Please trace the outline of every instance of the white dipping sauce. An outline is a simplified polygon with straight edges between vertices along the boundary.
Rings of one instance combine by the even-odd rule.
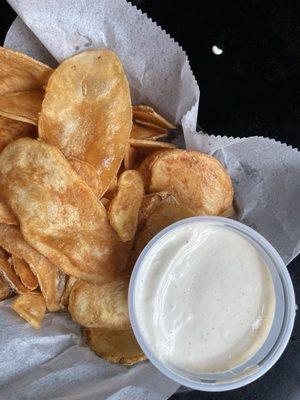
[[[263,344],[271,328],[275,309],[275,297],[272,279],[266,265],[257,250],[240,234],[224,226],[219,226],[205,222],[198,222],[179,226],[166,235],[148,252],[138,273],[135,291],[135,306],[136,316],[143,338],[153,352],[161,361],[191,372],[219,372],[232,369],[250,358]]]

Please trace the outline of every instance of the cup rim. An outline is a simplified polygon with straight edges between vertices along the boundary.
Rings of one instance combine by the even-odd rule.
[[[144,248],[137,260],[131,275],[129,286],[128,299],[129,315],[133,331],[138,342],[143,351],[151,363],[167,377],[176,382],[193,389],[211,392],[215,392],[226,391],[242,387],[256,380],[266,373],[277,361],[280,357],[288,344],[294,325],[296,307],[294,290],[291,278],[283,260],[277,251],[263,236],[253,229],[246,225],[238,221],[223,217],[209,216],[196,216],[181,220],[167,227],[157,234]],[[238,380],[231,382],[211,383],[200,381],[180,375],[176,373],[159,360],[145,341],[140,330],[136,316],[135,309],[135,289],[138,274],[143,265],[143,261],[150,250],[162,237],[182,225],[200,222],[205,222],[214,223],[231,227],[255,241],[262,249],[270,255],[282,279],[282,283],[286,291],[285,301],[286,311],[286,325],[279,345],[264,364],[260,365],[258,369],[247,376],[242,377]]]

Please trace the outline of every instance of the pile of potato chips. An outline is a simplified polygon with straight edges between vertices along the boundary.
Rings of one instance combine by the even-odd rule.
[[[106,360],[129,365],[145,359],[133,335],[128,314],[127,298],[130,275],[135,262],[143,248],[160,230],[181,219],[197,215],[232,215],[233,190],[230,178],[219,162],[206,154],[178,149],[172,144],[157,140],[174,134],[176,127],[148,106],[132,106],[129,87],[121,62],[115,54],[107,50],[83,52],[66,60],[55,70],[20,53],[0,47],[0,301],[15,295],[11,307],[37,330],[41,326],[45,312],[68,311],[75,322],[83,326],[87,343],[95,352]]]

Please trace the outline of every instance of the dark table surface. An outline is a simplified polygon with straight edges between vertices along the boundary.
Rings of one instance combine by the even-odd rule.
[[[187,52],[194,72],[201,89],[199,124],[206,132],[236,136],[265,135],[300,148],[300,81],[299,77],[300,65],[300,2],[287,0],[209,1],[204,2],[192,1],[177,2],[173,0],[138,0],[132,1],[176,39]],[[294,331],[285,353],[273,368],[264,377],[242,389],[218,394],[191,391],[178,393],[172,396],[172,400],[300,400],[300,319],[296,318]],[[5,34],[16,15],[4,0],[0,0],[0,40],[4,40]],[[297,257],[289,266],[298,301],[300,297],[300,257]],[[214,44],[223,49],[223,55],[215,56],[211,49]]]

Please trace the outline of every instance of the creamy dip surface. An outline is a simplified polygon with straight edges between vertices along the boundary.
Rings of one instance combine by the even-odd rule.
[[[265,263],[253,245],[241,235],[228,227],[199,221],[179,226],[165,236],[148,252],[138,273],[134,294],[136,318],[143,337],[151,351],[163,362],[190,372],[220,372],[232,369],[246,361],[262,346],[271,328],[275,309],[275,297],[272,279]]]

